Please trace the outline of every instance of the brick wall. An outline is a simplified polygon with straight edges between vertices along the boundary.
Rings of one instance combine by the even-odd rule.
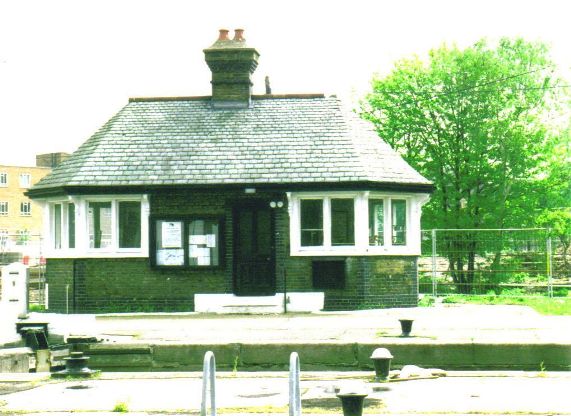
[[[206,270],[186,269],[168,270],[151,268],[147,258],[89,259],[48,259],[47,278],[49,285],[49,310],[65,312],[65,286],[69,287],[71,311],[78,312],[127,311],[193,311],[195,293],[233,293],[232,205],[243,199],[259,198],[267,201],[280,199],[284,201],[286,196],[274,193],[257,193],[252,196],[237,191],[220,193],[195,192],[191,193],[181,191],[151,196],[151,215],[164,216],[178,216],[202,214],[224,217],[224,231],[225,263],[223,268]],[[369,308],[403,306],[415,306],[417,301],[416,257],[385,257],[358,256],[340,259],[345,261],[345,289],[325,289],[325,310],[347,310]],[[287,207],[274,210],[276,249],[276,288],[278,292],[283,291],[284,273],[287,280],[287,290],[301,292],[314,291],[312,277],[312,261],[319,258],[289,256],[289,236]]]
[[[0,173],[7,173],[7,184],[4,186],[0,185],[0,202],[8,202],[8,215],[0,215],[0,230],[5,230],[11,235],[16,235],[18,231],[24,230],[28,230],[30,235],[39,235],[42,231],[42,225],[43,215],[41,205],[37,202],[31,200],[23,194],[29,189],[21,187],[19,182],[20,174],[30,174],[32,186],[50,172],[51,168],[35,167],[0,166]],[[20,206],[21,202],[27,202],[31,203],[31,210],[30,215],[21,215]]]

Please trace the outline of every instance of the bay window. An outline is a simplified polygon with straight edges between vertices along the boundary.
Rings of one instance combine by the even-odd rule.
[[[148,228],[147,221],[143,219],[143,214],[147,214],[148,202],[144,196],[91,196],[87,197],[71,197],[64,201],[47,202],[46,220],[48,224],[47,232],[51,240],[49,246],[54,252],[49,254],[56,256],[93,256],[97,257],[106,256],[144,256],[148,251],[146,246],[148,240],[146,236]]]
[[[351,192],[341,192],[305,193],[288,193],[290,214],[290,246],[292,255],[415,255],[420,254],[420,206],[429,199],[427,194],[392,194],[371,191]]]

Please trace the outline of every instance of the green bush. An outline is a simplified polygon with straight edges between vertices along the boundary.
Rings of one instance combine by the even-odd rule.
[[[553,290],[553,296],[556,297],[565,297],[569,296],[569,288],[565,287],[554,287]]]

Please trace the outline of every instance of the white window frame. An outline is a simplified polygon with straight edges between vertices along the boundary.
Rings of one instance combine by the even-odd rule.
[[[31,202],[27,201],[24,201],[20,203],[20,216],[23,216],[28,217],[32,215],[31,210],[32,210],[32,206]]]
[[[97,258],[142,257],[148,257],[148,229],[149,207],[148,195],[105,195],[83,196],[72,196],[67,199],[56,199],[44,200],[45,205],[44,210],[44,223],[47,223],[45,234],[50,237],[48,248],[48,256],[52,258],[76,258],[80,257]],[[119,248],[119,202],[127,201],[141,202],[141,244],[139,248]],[[111,243],[109,247],[101,248],[89,248],[89,239],[88,208],[90,202],[111,202]],[[55,248],[54,208],[55,204],[62,204],[61,215],[62,232],[60,249]],[[69,248],[69,230],[68,211],[70,202],[75,205],[75,248]]]
[[[341,191],[339,192],[288,192],[288,208],[290,220],[290,256],[375,255],[420,255],[420,217],[422,205],[429,200],[429,194],[396,193],[365,191]],[[355,245],[333,246],[331,242],[331,209],[330,201],[337,198],[353,198],[355,210],[354,217]],[[301,246],[300,211],[300,202],[304,199],[323,199],[323,246]],[[384,244],[380,246],[369,245],[369,199],[384,199]],[[406,245],[392,245],[392,217],[391,212],[393,199],[406,200]]]
[[[3,171],[0,171],[0,187],[7,187],[8,185],[8,173]]]
[[[20,173],[19,176],[19,180],[20,188],[29,188],[31,185],[32,177],[30,173]]]
[[[0,210],[0,216],[8,216],[9,212],[9,202],[7,201],[0,201],[0,207],[2,207]]]
[[[68,218],[69,205],[74,203],[70,201],[58,201],[49,204],[49,224],[50,248],[53,250],[69,250],[69,216]],[[60,241],[61,247],[57,248],[55,246],[56,241],[55,216],[55,205],[61,205],[60,216]]]

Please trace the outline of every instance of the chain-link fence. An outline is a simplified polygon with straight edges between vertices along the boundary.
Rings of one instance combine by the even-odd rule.
[[[422,231],[422,255],[419,261],[419,293],[437,296],[456,294],[483,295],[490,294],[509,296],[566,296],[571,287],[571,275],[569,254],[559,240],[551,237],[548,229],[436,229]]]
[[[17,234],[0,233],[0,267],[16,262],[20,262],[29,266],[29,279],[28,283],[29,305],[45,305],[46,301],[45,294],[45,262],[45,258],[43,254],[43,241],[41,235],[35,234],[30,234],[26,232],[22,232]]]

